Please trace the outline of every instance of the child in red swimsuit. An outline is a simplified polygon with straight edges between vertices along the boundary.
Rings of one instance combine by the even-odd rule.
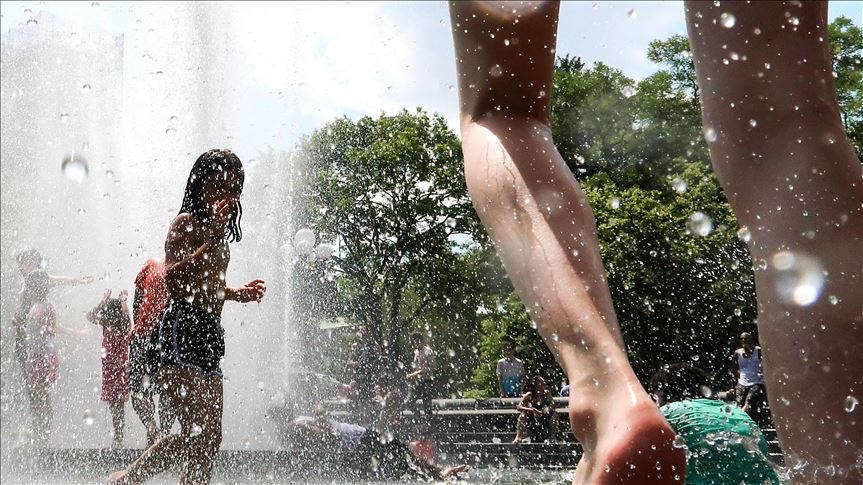
[[[125,402],[128,398],[130,329],[131,325],[127,303],[127,291],[121,290],[117,298],[111,298],[111,289],[105,291],[103,298],[87,315],[88,320],[103,327],[102,354],[102,387],[101,400],[108,404],[112,417],[113,426],[114,446],[119,448],[123,446],[124,439],[123,435],[125,422]]]

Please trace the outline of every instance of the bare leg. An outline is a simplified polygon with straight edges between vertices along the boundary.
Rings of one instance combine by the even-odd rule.
[[[114,447],[122,447],[124,442],[125,409],[125,402],[122,398],[118,400],[108,403],[112,418],[114,441]]]
[[[35,443],[39,446],[47,446],[49,438],[53,415],[53,410],[50,398],[50,384],[41,383],[37,384],[28,384],[27,387],[33,426],[33,434]]]
[[[176,412],[181,425],[181,434],[168,436],[160,440],[146,451],[126,469],[116,472],[109,477],[109,483],[138,484],[177,463],[185,464],[181,478],[181,483],[209,483],[213,459],[221,443],[222,385],[222,378],[205,378],[198,371],[171,366],[161,370],[160,380],[168,385],[162,390],[161,399],[167,399],[170,408]]]
[[[863,169],[845,135],[835,95],[827,39],[827,2],[818,2],[711,2],[686,2],[689,36],[695,59],[702,104],[702,114],[713,166],[739,222],[752,232],[748,247],[754,260],[763,359],[767,389],[777,431],[789,464],[806,463],[794,479],[800,483],[850,483],[860,481],[859,455],[863,424],[859,411],[847,412],[845,403],[862,397],[863,379],[858,361],[863,353],[863,181]],[[778,270],[782,265],[804,270],[815,260],[814,275],[827,275],[823,293],[789,295],[781,288]]]
[[[155,419],[155,404],[153,398],[153,394],[151,388],[141,392],[132,392],[131,398],[132,406],[134,410],[144,425],[147,432],[148,447],[152,445],[157,439],[159,432],[159,427]]]
[[[458,72],[462,120],[461,125],[467,185],[476,210],[492,238],[508,274],[544,338],[567,374],[571,385],[570,416],[573,431],[585,450],[574,479],[578,483],[683,483],[686,459],[682,450],[673,448],[674,433],[639,383],[628,362],[602,267],[592,212],[580,188],[551,141],[549,105],[559,4],[552,2],[503,3],[499,2],[452,2],[450,7]]]

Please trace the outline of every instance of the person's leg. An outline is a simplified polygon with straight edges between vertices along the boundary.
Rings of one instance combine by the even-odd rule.
[[[49,386],[43,382],[36,382],[28,384],[27,388],[33,426],[33,434],[34,442],[39,446],[46,446],[48,440],[52,419],[52,407],[50,401],[50,395]]]
[[[526,412],[520,412],[517,418],[517,422],[516,435],[512,443],[518,443],[528,435],[529,418]]]
[[[152,446],[158,437],[159,429],[155,419],[155,405],[153,395],[153,385],[149,382],[147,358],[149,341],[149,336],[134,335],[130,344],[130,356],[129,363],[130,367],[129,380],[132,407],[145,427],[147,435],[147,447]]]
[[[846,403],[860,398],[863,381],[858,358],[863,354],[863,204],[863,168],[844,132],[833,82],[827,30],[827,2],[689,2],[685,4],[702,105],[702,117],[713,167],[740,224],[747,226],[751,235],[748,245],[755,264],[755,280],[759,310],[758,323],[766,385],[779,438],[790,465],[798,464],[799,481],[848,482],[850,473],[860,474],[858,445],[863,434],[863,418],[846,410]],[[825,474],[826,466],[835,472],[832,478]]]
[[[191,402],[194,395],[194,381],[190,375],[192,371],[175,366],[164,367],[160,372],[158,385],[161,389],[161,399],[171,402],[171,408],[177,410],[177,417],[181,424],[181,433],[177,435],[169,435],[159,440],[153,445],[142,453],[136,460],[125,469],[113,473],[108,479],[108,483],[115,484],[138,484],[142,483],[154,475],[167,469],[173,465],[187,462],[189,458],[190,443],[192,436],[194,425]]]
[[[222,440],[223,384],[222,377],[207,377],[197,374],[193,376],[194,382],[194,392],[190,407],[192,418],[192,434],[188,465],[181,477],[181,484],[205,484],[209,483],[212,472],[213,461],[219,450]]]
[[[109,409],[112,417],[113,435],[114,447],[122,447],[124,442],[125,409],[125,400],[121,398],[108,402]]]
[[[466,181],[475,208],[495,244],[509,276],[544,339],[567,374],[571,386],[570,417],[573,431],[585,449],[574,478],[577,483],[682,483],[685,467],[684,451],[672,446],[675,434],[639,382],[629,364],[612,304],[600,255],[593,214],[583,193],[550,139],[549,98],[551,93],[558,8],[557,2],[528,2],[520,4],[493,2],[451,2],[450,7],[459,82],[462,133]]]

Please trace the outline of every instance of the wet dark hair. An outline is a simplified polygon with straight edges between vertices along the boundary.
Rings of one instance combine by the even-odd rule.
[[[229,171],[235,172],[241,188],[244,183],[244,172],[242,162],[233,152],[227,149],[211,149],[200,155],[193,166],[186,185],[180,213],[189,212],[199,221],[205,223],[209,222],[210,215],[203,203],[204,186],[211,176],[215,174],[222,174]],[[227,230],[228,242],[239,241],[243,238],[240,222],[243,213],[241,204],[238,200],[235,206],[231,208]]]
[[[648,392],[654,394],[659,391],[663,393],[666,403],[690,399],[705,398],[704,390],[710,388],[711,380],[708,374],[703,370],[686,363],[675,363],[664,366],[650,378]]]
[[[16,257],[16,261],[20,264],[29,263],[33,263],[38,267],[42,265],[44,261],[41,254],[38,250],[30,248],[20,252]]]
[[[124,317],[121,303],[119,299],[115,298],[110,298],[101,306],[99,313],[99,324],[107,328],[118,329],[123,329],[129,324],[128,320]]]
[[[420,331],[414,331],[409,334],[411,341],[419,341],[424,342],[424,334]]]

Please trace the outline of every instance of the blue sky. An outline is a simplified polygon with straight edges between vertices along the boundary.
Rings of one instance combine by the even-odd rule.
[[[342,113],[352,117],[420,106],[444,116],[455,128],[457,99],[447,7],[446,2],[338,2],[251,2],[226,6],[230,12],[232,78],[226,99],[231,118],[229,128],[237,151],[251,157],[268,146],[286,150],[300,137]],[[602,61],[638,79],[657,69],[646,58],[647,45],[651,40],[685,33],[683,2],[586,2],[563,2],[559,30],[558,53],[579,56],[587,62]],[[106,30],[124,34],[128,74],[123,86],[127,90],[134,90],[141,53],[135,49],[146,49],[141,31],[159,32],[164,23],[156,10],[136,3],[116,2],[14,2],[1,3],[3,32],[45,11],[80,28]],[[830,19],[842,14],[859,23],[863,17],[863,1],[830,1]]]

